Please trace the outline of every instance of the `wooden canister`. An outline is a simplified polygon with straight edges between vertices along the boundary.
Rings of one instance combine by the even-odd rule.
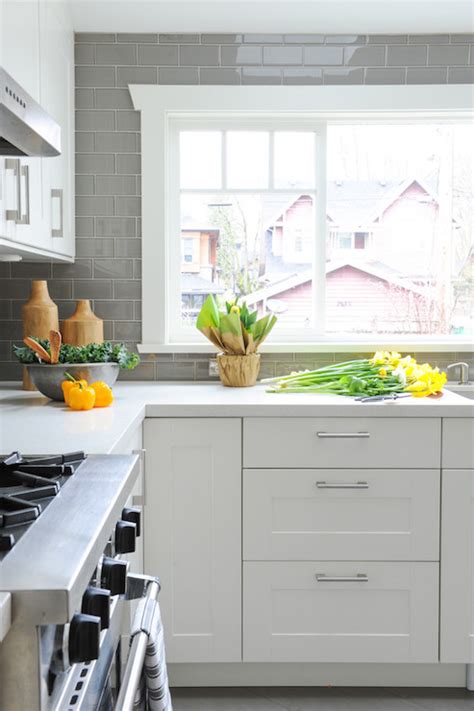
[[[51,330],[58,330],[59,325],[58,316],[58,308],[49,295],[47,281],[41,280],[33,280],[31,286],[31,292],[29,300],[22,307],[23,337],[30,336],[43,339],[49,339],[49,334]],[[28,390],[36,390],[28,375],[26,368],[23,368],[23,389]]]
[[[76,311],[72,316],[64,321],[61,328],[63,343],[78,346],[83,346],[92,343],[101,343],[104,341],[103,320],[99,318],[93,313],[89,300],[78,300],[76,306]]]

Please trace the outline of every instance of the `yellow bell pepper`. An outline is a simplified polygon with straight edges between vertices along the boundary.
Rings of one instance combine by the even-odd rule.
[[[79,381],[76,385],[73,386],[69,392],[68,399],[68,406],[74,410],[89,410],[94,407],[96,396],[94,389],[86,385]]]
[[[70,392],[72,388],[80,383],[85,387],[88,385],[86,380],[76,380],[71,376],[67,372],[66,374],[70,379],[64,381],[61,385],[65,403],[68,404],[68,400]]]
[[[105,383],[101,381],[93,382],[90,387],[94,390],[95,394],[95,407],[108,407],[113,401],[113,396],[112,389]]]

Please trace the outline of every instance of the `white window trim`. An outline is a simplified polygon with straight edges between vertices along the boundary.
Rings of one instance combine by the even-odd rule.
[[[178,352],[212,352],[216,349],[197,332],[195,342],[177,343],[170,341],[169,306],[169,257],[166,235],[170,234],[177,217],[170,215],[170,185],[178,185],[172,174],[177,167],[170,159],[169,138],[170,120],[180,117],[203,118],[208,114],[210,121],[217,114],[238,118],[247,114],[267,116],[271,114],[281,119],[306,118],[345,121],[363,119],[388,118],[392,121],[416,118],[417,114],[438,120],[473,119],[474,89],[472,85],[308,87],[264,86],[247,87],[239,86],[183,86],[129,85],[134,108],[141,112],[142,167],[142,341],[138,350],[143,353]],[[374,338],[372,343],[358,338],[333,341],[327,339],[304,343],[291,341],[275,343],[272,339],[261,348],[265,352],[305,351],[338,352],[344,351],[363,352],[382,347],[404,350],[419,349],[437,351],[474,351],[473,341],[462,341],[453,337],[432,339],[420,338],[387,341]],[[292,106],[291,111],[282,110],[281,106]],[[163,235],[163,239],[156,239],[157,233]]]

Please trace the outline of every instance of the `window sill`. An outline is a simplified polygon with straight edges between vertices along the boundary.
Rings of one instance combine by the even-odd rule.
[[[470,353],[474,352],[474,345],[472,341],[461,341],[452,339],[448,341],[385,341],[373,342],[347,341],[325,341],[309,343],[300,343],[296,342],[278,343],[272,342],[263,344],[259,350],[263,353],[346,353],[368,353],[378,350],[396,350],[402,352],[431,352]],[[217,353],[216,349],[212,344],[204,342],[189,343],[143,344],[138,345],[138,353]]]

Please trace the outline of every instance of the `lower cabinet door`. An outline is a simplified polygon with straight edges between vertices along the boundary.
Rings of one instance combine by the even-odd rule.
[[[169,662],[241,662],[241,423],[239,419],[192,418],[166,419],[145,419],[144,442],[146,453],[145,496],[145,572],[160,576],[162,588],[159,598],[164,622],[167,657]]]
[[[474,663],[474,469],[444,469],[442,475],[441,578],[440,657],[442,662],[453,663]]]
[[[438,662],[438,563],[393,563],[357,562],[332,563],[321,562],[248,562],[244,564],[243,597],[243,660],[249,662]]]

